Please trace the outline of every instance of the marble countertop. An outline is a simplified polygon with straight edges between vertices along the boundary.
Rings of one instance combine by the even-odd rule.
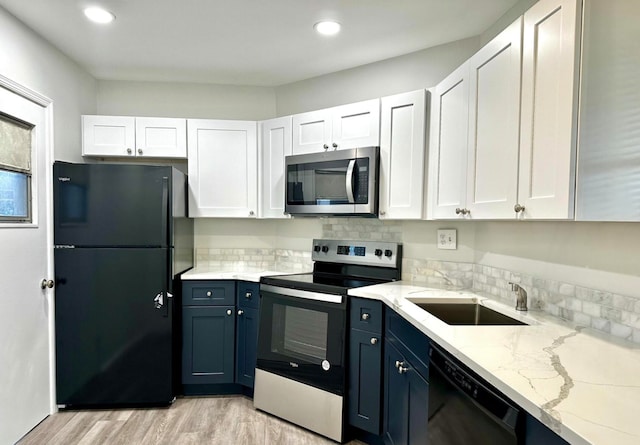
[[[188,271],[181,275],[181,280],[237,280],[253,282],[259,282],[261,277],[297,273],[305,273],[304,271],[296,270],[267,270],[256,268],[242,268],[236,267],[229,270],[222,268],[217,268],[197,267]]]
[[[640,347],[589,329],[574,326],[540,312],[530,311],[524,314],[472,291],[427,288],[400,281],[349,290],[349,295],[380,300],[396,311],[425,334],[460,360],[552,430],[572,444],[640,444],[640,422],[635,411],[640,404]],[[484,305],[529,324],[525,326],[449,326],[410,301],[450,298],[476,298]]]

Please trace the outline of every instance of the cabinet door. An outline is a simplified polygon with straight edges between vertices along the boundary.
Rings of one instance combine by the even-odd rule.
[[[420,445],[428,443],[428,410],[429,382],[409,363],[407,364],[408,370],[406,371],[408,380],[409,405],[408,410],[409,413],[407,429],[408,433],[408,445]]]
[[[381,99],[380,160],[380,208],[379,215],[380,219],[421,219],[423,215],[424,198],[425,156],[426,93],[425,89],[387,97]]]
[[[355,329],[351,329],[349,343],[350,352],[349,363],[349,375],[348,412],[349,424],[376,435],[380,435],[381,395],[382,382],[381,378],[382,362],[382,348],[381,335]]]
[[[82,152],[83,156],[116,157],[120,157],[135,156],[135,117],[82,115],[82,120]]]
[[[577,4],[575,0],[541,0],[530,8],[524,15],[520,158],[518,203],[525,207],[522,217],[542,219],[573,219],[577,112],[577,49],[579,45]]]
[[[257,122],[242,121],[202,120],[188,120],[189,217],[257,217]]]
[[[320,152],[324,150],[332,148],[330,147],[332,136],[332,115],[330,109],[321,110],[298,114],[292,117],[292,132],[293,136],[292,147],[292,152],[294,155]]]
[[[371,146],[379,146],[380,140],[380,99],[374,99],[366,101],[335,107],[331,109],[332,113],[332,137],[330,149],[346,149]]]
[[[260,209],[259,216],[263,218],[289,218],[284,212],[285,188],[285,156],[292,155],[292,117],[288,116],[261,122],[261,131],[260,170],[261,176],[259,194]]]
[[[429,162],[429,181],[432,200],[431,211],[433,218],[449,219],[454,218],[465,218],[466,211],[460,211],[456,213],[456,209],[464,210],[466,205],[467,163],[468,141],[467,135],[469,112],[469,64],[465,63],[444,79],[441,83],[436,86],[432,100],[430,157]]]
[[[192,306],[183,308],[183,339],[182,384],[209,384],[234,383],[234,353],[235,321],[234,306]]]
[[[470,95],[467,206],[473,218],[515,218],[514,206],[517,201],[520,104],[521,54],[522,17],[511,25],[470,59]]]
[[[384,381],[384,435],[385,443],[389,445],[407,445],[409,442],[407,425],[409,417],[409,384],[406,375],[400,373],[395,363],[402,363],[406,361],[404,357],[389,341],[385,340]]]
[[[259,310],[245,307],[237,310],[237,324],[236,361],[236,383],[252,388],[254,387],[255,371],[257,356],[258,322]]]
[[[136,147],[136,155],[140,157],[179,158],[187,158],[187,152],[186,119],[162,118],[135,118]]]

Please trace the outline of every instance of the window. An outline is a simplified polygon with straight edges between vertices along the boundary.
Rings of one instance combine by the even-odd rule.
[[[0,222],[31,222],[31,161],[33,126],[10,117],[6,115],[0,114]]]

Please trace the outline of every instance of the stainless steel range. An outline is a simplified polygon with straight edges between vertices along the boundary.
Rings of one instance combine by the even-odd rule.
[[[255,407],[309,429],[339,442],[343,439],[344,401],[346,378],[345,354],[347,330],[347,293],[349,289],[401,279],[402,245],[395,243],[363,241],[325,240],[317,239],[313,241],[312,258],[314,262],[313,272],[262,278],[260,288],[262,298],[261,302],[254,398]]]

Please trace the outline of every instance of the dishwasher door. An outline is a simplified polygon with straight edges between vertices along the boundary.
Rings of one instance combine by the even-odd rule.
[[[430,388],[429,392],[428,443],[440,445],[519,445],[524,443],[523,424],[523,416],[518,409],[493,390],[485,383],[442,350],[432,346],[430,351],[429,380]]]

